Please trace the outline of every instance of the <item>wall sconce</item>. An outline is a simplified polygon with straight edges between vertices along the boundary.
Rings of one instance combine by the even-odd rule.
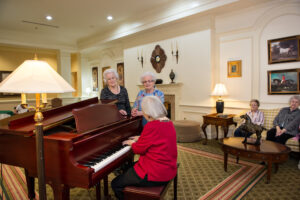
[[[137,49],[137,58],[140,63],[141,63],[143,69],[143,64],[144,60],[143,55],[143,50],[141,50],[141,54],[139,57],[139,53]]]
[[[176,64],[178,64],[179,53],[178,50],[178,44],[176,40],[176,50],[177,51],[173,50],[173,44],[171,41],[171,52],[172,56],[175,56],[176,58]]]

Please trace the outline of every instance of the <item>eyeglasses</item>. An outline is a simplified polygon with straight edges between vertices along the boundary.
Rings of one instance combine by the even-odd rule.
[[[144,83],[142,84],[154,82],[154,80],[148,80],[146,81],[141,82]]]

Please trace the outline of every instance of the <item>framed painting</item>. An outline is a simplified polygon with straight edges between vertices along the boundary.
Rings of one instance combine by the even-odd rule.
[[[124,87],[124,63],[118,63],[117,66],[117,71],[119,78],[119,85],[120,85]]]
[[[242,75],[242,62],[241,60],[238,60],[234,61],[229,61],[227,62],[228,68],[228,78],[237,77],[241,77]]]
[[[283,38],[268,40],[268,63],[271,64],[285,62],[298,61],[300,60],[299,45],[299,40],[300,36],[298,35],[299,36],[294,36]]]
[[[92,79],[93,91],[97,91],[99,90],[98,81],[98,67],[92,67]]]
[[[106,85],[104,81],[103,74],[105,70],[110,68],[112,67],[108,66],[106,67],[102,67],[102,79],[103,89]]]
[[[0,71],[0,83],[13,72],[11,71]],[[15,93],[0,93],[0,97],[6,98],[9,97],[19,97],[22,95]]]
[[[289,69],[287,70],[280,70],[268,71],[268,94],[299,94],[299,75],[300,69]]]

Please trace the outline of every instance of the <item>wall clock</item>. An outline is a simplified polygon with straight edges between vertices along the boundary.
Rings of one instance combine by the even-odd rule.
[[[160,73],[163,68],[165,65],[166,59],[167,61],[167,55],[166,57],[164,50],[159,46],[161,45],[156,45],[152,53],[151,58],[150,60],[153,67],[156,71],[158,73]]]

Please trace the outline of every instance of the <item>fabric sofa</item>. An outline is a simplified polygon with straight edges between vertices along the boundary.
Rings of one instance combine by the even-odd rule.
[[[260,109],[264,114],[265,119],[264,123],[264,127],[269,130],[270,129],[273,127],[273,121],[276,116],[280,110],[280,108],[275,108],[277,109]],[[300,133],[295,137],[291,138],[286,142],[286,146],[290,147],[292,151],[296,152],[300,152]],[[234,119],[238,124],[237,128],[241,123],[242,123],[242,121],[239,116],[241,115],[237,115]],[[266,139],[266,135],[267,131],[263,131],[262,135],[262,139]],[[251,138],[256,138],[256,134],[252,134]],[[244,114],[247,112],[245,111],[244,111],[240,114]]]

